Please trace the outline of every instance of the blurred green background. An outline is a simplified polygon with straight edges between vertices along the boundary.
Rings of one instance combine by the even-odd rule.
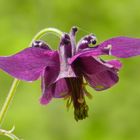
[[[14,124],[16,127],[15,134],[26,140],[106,140],[140,140],[140,79],[140,57],[139,57],[120,60],[123,62],[124,66],[120,72],[120,82],[111,89],[101,92],[97,92],[89,88],[90,91],[93,95],[93,100],[86,100],[89,105],[89,117],[85,120],[77,122],[73,119],[73,108],[68,113],[65,106],[66,102],[61,99],[54,99],[48,106],[41,106],[39,103],[39,99],[41,95],[40,85],[40,81],[32,82],[34,83],[21,82],[16,93],[16,95],[4,121],[3,128],[9,130]],[[27,47],[33,36],[42,29],[48,27],[55,27],[63,31],[68,32],[73,25],[77,25],[80,29],[77,39],[81,36],[93,32],[97,37],[99,42],[114,36],[125,35],[123,36],[140,37],[140,7],[139,9],[140,1],[138,0],[0,0],[0,55],[9,55],[19,51]],[[11,85],[13,78],[0,70],[0,107],[1,107],[5,99]],[[58,46],[58,39],[50,34],[50,37],[44,37],[54,48]],[[8,140],[8,138],[0,137],[0,140]]]

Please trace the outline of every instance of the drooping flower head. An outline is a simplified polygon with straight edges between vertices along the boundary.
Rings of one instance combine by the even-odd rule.
[[[135,56],[140,54],[140,39],[124,37],[117,37],[107,40],[100,44],[96,45],[96,37],[92,34],[87,35],[82,38],[77,44],[75,39],[77,28],[73,27],[69,33],[63,33],[58,50],[52,50],[44,41],[40,40],[34,41],[31,47],[27,48],[16,54],[11,56],[0,57],[0,68],[11,75],[21,80],[30,81],[34,81],[41,77],[41,82],[42,96],[40,100],[41,104],[48,104],[52,98],[67,98],[67,108],[72,103],[74,107],[74,116],[76,121],[84,119],[88,116],[88,106],[86,103],[85,96],[91,96],[86,89],[84,85],[88,84],[96,90],[99,91],[107,89],[111,87],[119,81],[118,72],[123,64],[118,60],[111,60],[107,61],[100,58],[101,55],[111,55],[115,56],[119,58],[125,58]]]

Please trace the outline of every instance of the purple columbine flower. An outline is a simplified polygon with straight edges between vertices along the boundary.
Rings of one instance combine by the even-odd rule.
[[[75,35],[77,31],[77,28],[73,27],[69,34],[64,33],[61,39],[59,49],[58,51],[52,50],[50,48],[45,42],[41,41],[37,41],[33,42],[32,47],[27,48],[16,54],[11,56],[5,57],[0,57],[0,68],[11,75],[21,80],[30,81],[34,81],[41,77],[42,96],[40,100],[41,104],[48,104],[52,98],[68,98],[67,106],[69,107],[70,104],[73,103],[74,109],[74,115],[76,120],[82,120],[88,116],[88,107],[85,100],[85,95],[90,96],[85,87],[86,83],[87,83],[96,90],[99,91],[107,89],[111,87],[119,81],[118,72],[123,64],[118,60],[113,60],[105,61],[100,58],[101,55],[111,55],[115,56],[119,58],[125,58],[140,55],[140,39],[131,38],[125,37],[118,37],[107,40],[100,44],[95,46],[96,42],[96,37],[91,34],[84,37],[76,44],[75,39]]]

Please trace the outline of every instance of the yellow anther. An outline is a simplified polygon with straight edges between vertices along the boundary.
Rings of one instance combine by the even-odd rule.
[[[81,85],[84,87],[88,85],[88,84],[89,83],[85,82]]]
[[[78,98],[78,100],[77,100],[80,104],[84,103],[84,99],[82,98]]]
[[[90,99],[94,98],[93,97],[87,90],[88,89],[84,88],[83,87],[85,95]]]
[[[71,97],[69,97],[66,104],[67,109],[69,110],[70,107],[72,103]]]
[[[105,87],[101,85],[97,85],[95,88],[98,90],[101,90],[105,88]]]

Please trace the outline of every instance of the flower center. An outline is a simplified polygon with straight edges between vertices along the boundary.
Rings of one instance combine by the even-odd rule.
[[[84,118],[88,117],[88,107],[85,100],[84,96],[85,92],[84,94],[83,84],[83,80],[82,77],[77,77],[79,78],[67,78],[66,80],[69,87],[71,97],[72,103],[73,101],[74,111],[74,116],[76,121],[86,119]]]

